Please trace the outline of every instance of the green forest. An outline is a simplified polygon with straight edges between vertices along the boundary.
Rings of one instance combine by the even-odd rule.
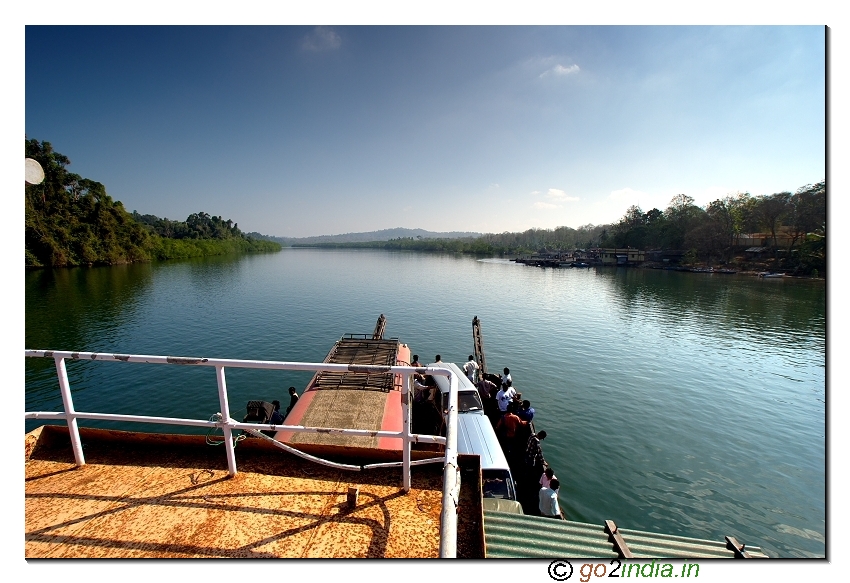
[[[256,239],[244,235],[233,222],[202,212],[192,214],[183,222],[127,212],[120,201],[115,201],[107,194],[103,184],[67,171],[70,159],[54,150],[49,142],[25,139],[26,151],[25,156],[36,160],[44,171],[44,180],[39,184],[25,186],[25,243],[26,267],[59,267],[109,265],[237,253],[279,251],[282,247],[274,242]]]
[[[762,256],[772,268],[800,274],[824,274],[826,267],[826,190],[825,181],[799,187],[794,193],[784,192],[760,196],[738,193],[713,201],[704,208],[695,205],[693,198],[683,194],[676,195],[665,210],[654,208],[646,212],[636,206],[631,206],[617,223],[602,225],[588,225],[577,228],[532,229],[519,233],[486,234],[481,236],[457,239],[400,238],[383,241],[356,243],[321,243],[308,246],[385,249],[469,253],[485,256],[530,254],[542,251],[557,252],[591,248],[632,248],[644,250],[683,250],[685,262],[715,265],[735,264],[744,261],[744,249],[754,246],[752,235],[761,235],[759,240],[765,243]]]

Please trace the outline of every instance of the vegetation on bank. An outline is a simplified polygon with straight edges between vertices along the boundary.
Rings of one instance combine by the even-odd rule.
[[[245,236],[234,222],[202,212],[191,215],[183,222],[127,212],[120,201],[113,201],[102,184],[67,171],[70,159],[53,150],[50,143],[32,139],[25,140],[26,156],[40,162],[45,174],[42,184],[25,186],[25,267],[65,267],[87,265],[108,265],[159,260],[252,252],[279,251],[282,247],[276,243]]]
[[[600,247],[629,247],[647,250],[670,249],[685,251],[685,260],[690,263],[727,264],[739,260],[741,252],[748,247],[759,247],[763,258],[768,259],[773,269],[808,275],[826,272],[826,184],[822,181],[798,188],[795,193],[784,192],[761,196],[739,193],[711,202],[704,208],[696,206],[692,198],[684,194],[675,195],[666,210],[653,209],[645,213],[637,206],[630,207],[620,221],[607,230]]]
[[[664,211],[654,208],[647,212],[633,205],[618,223],[603,225],[588,225],[577,228],[533,229],[520,233],[487,234],[480,237],[455,239],[398,238],[386,241],[296,244],[292,246],[343,248],[368,248],[465,253],[487,256],[531,254],[544,250],[552,252],[592,248],[633,248],[645,250],[680,250],[686,263],[731,264],[744,262],[744,249],[757,245],[746,235],[763,234],[768,241],[762,259],[767,258],[771,268],[805,275],[826,273],[826,182],[800,187],[795,193],[785,192],[762,196],[739,193],[712,202],[704,208],[694,205],[694,199],[684,194],[676,195]]]
[[[516,233],[486,234],[479,237],[471,237],[454,239],[410,237],[392,239],[387,241],[315,243],[311,244],[292,244],[293,247],[353,248],[378,248],[392,250],[409,250],[435,252],[465,253],[486,256],[510,255],[535,252],[542,248],[554,250],[568,250],[598,246],[601,234],[611,226],[606,225],[600,226],[588,225],[575,229],[568,227],[559,227],[555,229],[532,229]]]

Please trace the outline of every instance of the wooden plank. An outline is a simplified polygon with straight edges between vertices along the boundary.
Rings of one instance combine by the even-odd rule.
[[[386,320],[385,315],[381,313],[376,323],[375,329],[373,333],[372,339],[377,340],[383,339],[383,337],[386,325]]]
[[[613,543],[618,553],[621,558],[633,558],[633,555],[628,547],[621,534],[620,534],[616,525],[613,520],[605,520],[605,532],[609,534],[609,538]]]
[[[486,372],[486,364],[483,346],[483,339],[481,331],[481,324],[479,318],[475,316],[472,323],[473,329],[474,354],[479,366],[479,378],[485,378]]]
[[[752,558],[749,554],[745,549],[745,544],[739,543],[735,537],[729,536],[724,536],[727,543],[727,547],[734,552],[735,558]]]

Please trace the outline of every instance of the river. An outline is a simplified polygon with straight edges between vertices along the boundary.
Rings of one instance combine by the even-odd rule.
[[[568,519],[598,523],[612,518],[620,527],[717,540],[729,534],[776,557],[823,557],[825,553],[826,299],[823,281],[617,268],[562,269],[525,267],[506,260],[371,250],[284,249],[281,253],[110,267],[31,271],[26,273],[26,348],[41,349],[319,362],[343,333],[370,333],[380,313],[387,317],[385,337],[397,337],[428,363],[438,354],[461,365],[472,351],[472,318],[480,317],[489,371],[510,367],[516,388],[536,407],[535,426],[548,432],[543,451],[562,482],[560,500]],[[219,409],[213,369],[112,363],[69,362],[69,374],[77,410],[206,419]],[[286,400],[286,386],[303,389],[310,374],[285,371],[230,371],[227,375],[232,417],[241,419],[248,399]],[[62,410],[53,361],[26,358],[26,411]],[[125,430],[176,430],[135,424]],[[120,427],[112,423],[82,422],[83,426]],[[39,424],[27,420],[26,431]]]

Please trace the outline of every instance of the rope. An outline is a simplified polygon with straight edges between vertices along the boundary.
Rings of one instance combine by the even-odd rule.
[[[208,445],[220,445],[226,442],[222,434],[221,439],[214,439],[214,433],[221,428],[215,427],[209,430],[206,435],[205,440]],[[209,417],[208,421],[217,423],[222,421],[222,416],[219,412]],[[245,433],[233,437],[233,445],[234,447],[241,441],[247,438]]]

